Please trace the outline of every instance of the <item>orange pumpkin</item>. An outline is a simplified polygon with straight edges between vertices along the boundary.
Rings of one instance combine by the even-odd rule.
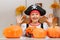
[[[60,27],[52,27],[48,28],[47,32],[48,30],[48,36],[51,38],[59,38],[60,36]]]
[[[5,37],[10,38],[18,38],[22,36],[22,30],[20,26],[18,25],[10,25],[10,26],[4,29],[3,34]]]
[[[51,8],[59,8],[60,7],[59,4],[60,3],[54,2],[51,6]]]
[[[35,27],[28,27],[26,30],[26,36],[30,35],[28,34],[32,35],[32,31],[33,31]]]
[[[33,33],[33,37],[36,38],[45,38],[47,34],[47,31],[43,30],[45,29],[39,28],[35,28],[32,33]]]

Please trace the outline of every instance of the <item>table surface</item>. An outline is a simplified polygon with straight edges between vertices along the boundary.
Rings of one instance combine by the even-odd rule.
[[[22,37],[20,38],[0,38],[0,40],[60,40],[60,38],[48,38],[50,37],[42,38],[32,38]]]

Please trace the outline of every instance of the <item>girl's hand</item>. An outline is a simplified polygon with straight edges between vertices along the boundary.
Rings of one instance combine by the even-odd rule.
[[[17,16],[16,19],[18,24],[20,24],[24,21],[23,16]]]

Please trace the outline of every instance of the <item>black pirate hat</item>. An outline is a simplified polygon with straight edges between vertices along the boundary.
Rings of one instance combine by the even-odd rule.
[[[30,12],[33,10],[38,10],[39,11],[41,16],[45,15],[46,13],[46,11],[41,7],[37,5],[32,5],[30,6],[25,10],[25,14],[28,15],[30,15]]]

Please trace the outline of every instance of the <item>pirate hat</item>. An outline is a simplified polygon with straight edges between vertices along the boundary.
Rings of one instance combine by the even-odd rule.
[[[31,11],[36,10],[38,10],[39,11],[41,16],[45,15],[46,13],[46,11],[41,7],[35,4],[36,5],[32,5],[28,7],[25,11],[26,16],[27,15],[30,15]]]

